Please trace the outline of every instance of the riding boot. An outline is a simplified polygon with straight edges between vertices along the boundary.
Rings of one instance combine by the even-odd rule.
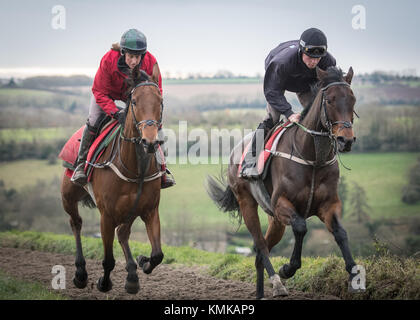
[[[85,164],[90,147],[96,136],[96,128],[92,127],[88,124],[86,124],[81,140],[76,164],[76,168],[71,178],[72,182],[79,185],[83,187],[87,182],[87,177],[85,173]]]
[[[270,115],[270,117],[261,122],[254,133],[252,139],[251,144],[249,147],[242,163],[242,168],[240,173],[240,177],[246,179],[255,179],[259,177],[257,166],[257,158],[261,151],[264,145],[265,138],[270,130],[274,127],[274,123]],[[258,153],[257,150],[257,140],[258,142]],[[261,137],[261,133],[263,134]]]
[[[162,176],[161,181],[161,189],[163,189],[174,186],[176,183],[174,178],[173,175],[168,168],[165,168],[166,171],[165,172]]]
[[[164,145],[164,136],[163,131],[161,126],[158,131],[158,138],[160,142],[160,144],[161,152],[157,151],[157,156],[158,161],[162,166],[162,167],[165,171],[161,178],[161,189],[164,189],[175,185],[176,183],[172,173],[170,171],[166,166],[165,160],[165,156],[167,156],[167,151]]]

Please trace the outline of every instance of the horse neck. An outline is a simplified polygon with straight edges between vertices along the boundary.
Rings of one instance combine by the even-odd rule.
[[[323,96],[321,89],[316,96],[307,114],[301,123],[305,128],[315,131],[320,131],[323,129],[320,118],[321,118],[321,107]],[[314,141],[314,138],[303,130],[299,128],[297,128],[295,143],[300,153],[305,159],[313,161],[316,160],[316,153]],[[331,150],[328,152],[329,154],[333,151]],[[327,138],[320,138],[323,139],[329,139]]]
[[[132,172],[137,172],[137,166],[136,155],[135,144],[127,141],[121,140],[120,152],[120,156],[122,161],[126,167],[128,169]],[[123,130],[124,136],[128,138],[137,137],[138,133],[134,126],[132,118],[129,111],[128,112]]]
[[[132,173],[138,174],[138,169],[137,158],[136,147],[134,143],[121,140],[120,151],[120,157],[122,162],[126,168]],[[125,137],[130,138],[138,137],[139,135],[138,131],[136,130],[131,112],[131,110],[128,110],[125,123],[123,131]],[[148,174],[153,170],[156,170],[156,165],[155,156],[151,160],[150,166],[148,172],[145,173]],[[126,107],[131,109],[131,106]],[[142,160],[146,160],[146,158]]]

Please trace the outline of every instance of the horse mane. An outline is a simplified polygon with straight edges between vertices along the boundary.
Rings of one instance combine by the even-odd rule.
[[[139,66],[138,65],[132,70],[131,71],[129,76],[126,80],[126,82],[128,86],[128,92],[130,92],[134,87],[140,83],[144,82],[149,81],[151,80],[150,76],[143,70],[140,70]]]
[[[309,110],[314,103],[316,99],[320,89],[326,86],[331,83],[344,81],[343,74],[342,70],[340,68],[333,66],[331,66],[326,69],[327,74],[322,80],[318,80],[315,84],[311,85],[310,88],[313,97],[314,97],[312,101],[306,106],[304,106],[304,110],[301,113],[301,118],[300,122],[304,119],[307,114],[308,114]]]
[[[118,43],[113,43],[111,47],[111,51],[112,50],[120,52],[121,50],[120,44],[117,42]]]
[[[136,66],[133,70],[131,70],[129,77],[124,80],[127,85],[128,88],[126,92],[126,96],[129,97],[132,90],[135,86],[142,82],[150,81],[151,79],[149,75],[143,70],[140,70],[140,66]],[[128,98],[126,104],[126,110],[128,110],[128,106],[130,102]]]

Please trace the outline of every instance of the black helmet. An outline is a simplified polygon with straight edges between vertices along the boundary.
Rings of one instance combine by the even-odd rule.
[[[147,49],[147,41],[145,35],[141,32],[136,29],[129,29],[128,31],[124,32],[124,33],[121,38],[120,45],[123,55],[125,51],[126,52],[137,55],[140,55],[145,53]]]
[[[299,46],[301,51],[307,55],[313,58],[317,58],[325,56],[327,52],[327,39],[324,33],[320,30],[316,28],[312,28],[305,30],[302,34],[300,38]]]

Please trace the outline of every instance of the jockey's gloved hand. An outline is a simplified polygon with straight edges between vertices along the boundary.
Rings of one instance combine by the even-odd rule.
[[[125,121],[126,113],[125,115],[125,110],[119,110],[118,112],[114,113],[113,118],[117,120],[121,125],[124,125]]]

